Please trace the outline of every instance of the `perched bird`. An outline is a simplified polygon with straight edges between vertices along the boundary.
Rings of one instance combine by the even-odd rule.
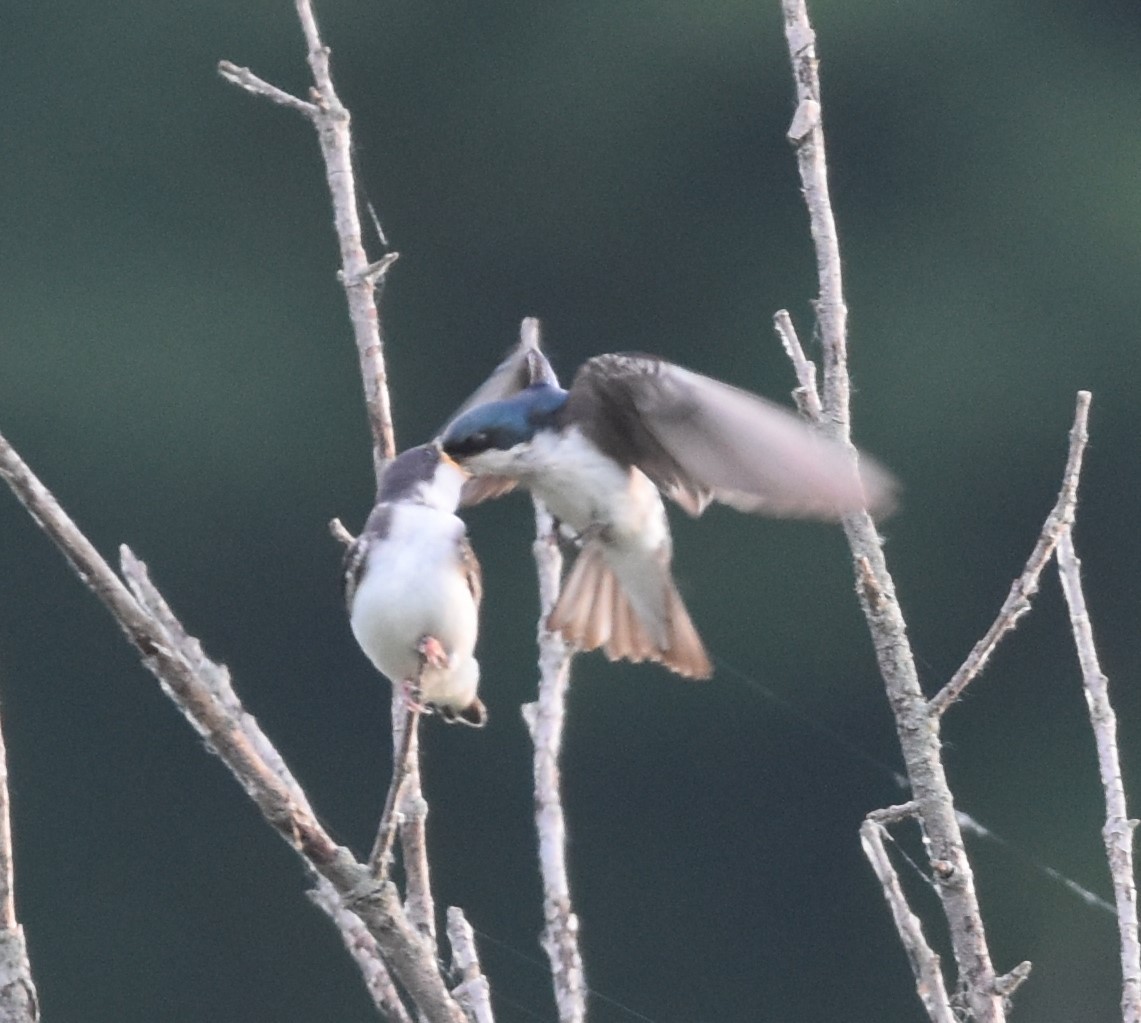
[[[713,668],[671,575],[672,541],[661,493],[696,517],[714,500],[746,512],[835,520],[859,508],[882,513],[890,509],[895,484],[890,475],[864,455],[856,465],[848,449],[818,434],[790,411],[754,395],[647,354],[615,354],[593,357],[580,367],[569,390],[561,390],[535,360],[535,352],[516,351],[473,397],[498,392],[496,400],[466,403],[440,436],[441,449],[474,475],[465,487],[465,503],[504,493],[517,483],[529,488],[582,546],[547,625],[583,651],[601,648],[612,659],[653,660],[684,676],[706,678]]]
[[[375,667],[395,684],[405,685],[409,697],[436,709],[445,720],[480,727],[486,723],[486,710],[477,696],[479,666],[473,655],[477,636],[481,586],[480,568],[462,522],[455,514],[466,473],[433,443],[406,450],[389,464],[381,479],[377,501],[359,537],[348,547],[344,562],[345,597],[354,636]]]

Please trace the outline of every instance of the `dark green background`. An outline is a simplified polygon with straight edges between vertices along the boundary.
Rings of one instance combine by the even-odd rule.
[[[324,527],[334,514],[359,527],[372,496],[367,437],[316,138],[302,119],[223,84],[213,66],[227,57],[296,92],[307,88],[303,49],[291,3],[12,4],[4,17],[0,274],[0,426],[107,555],[128,540],[206,648],[231,666],[241,694],[291,763],[339,840],[367,849],[388,775],[387,689],[353,645],[338,598],[338,550]],[[1077,388],[1095,392],[1077,540],[1102,653],[1120,712],[1126,781],[1141,800],[1137,402],[1141,313],[1141,10],[1134,0],[895,3],[817,0],[833,190],[847,270],[857,437],[905,481],[904,507],[884,529],[925,684],[934,692],[989,623],[1055,498]],[[360,180],[401,257],[385,297],[389,364],[400,443],[422,442],[513,341],[522,315],[539,315],[563,377],[591,353],[641,348],[785,401],[793,382],[769,318],[787,305],[808,337],[815,274],[787,129],[792,92],[777,2],[353,3],[320,6],[343,99],[353,109]],[[564,769],[572,870],[597,1023],[907,1022],[922,1018],[908,970],[855,834],[865,811],[898,800],[896,743],[836,528],[755,520],[716,508],[698,523],[677,519],[677,576],[720,670],[706,686],[588,656],[576,661]],[[9,748],[20,904],[46,1017],[54,1021],[366,1021],[372,1012],[329,924],[303,899],[304,875],[13,500],[0,493],[0,697]],[[1114,921],[1043,877],[1037,860],[1107,895],[1095,760],[1062,604],[1051,569],[1035,609],[947,723],[947,766],[962,806],[1010,842],[971,841],[998,969],[1036,962],[1012,1019],[1032,1023],[1111,1022],[1118,998]],[[535,692],[530,505],[516,497],[470,515],[488,592],[480,652],[492,725],[480,735],[427,722],[424,739],[437,896],[465,907],[480,932],[501,1023],[554,1019],[535,936],[540,925],[527,746],[517,707]],[[907,875],[933,938],[945,947],[932,893]]]

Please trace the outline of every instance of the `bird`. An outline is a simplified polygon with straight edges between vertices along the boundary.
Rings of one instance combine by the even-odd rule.
[[[580,366],[568,391],[559,387],[547,361],[532,343],[528,351],[521,344],[446,425],[438,439],[442,450],[473,475],[464,488],[463,504],[501,495],[519,484],[531,490],[579,545],[578,555],[546,624],[579,650],[601,649],[611,660],[653,661],[684,677],[710,678],[712,663],[671,574],[673,546],[663,495],[697,518],[713,500],[746,512],[834,521],[861,508],[883,516],[894,506],[894,477],[865,454],[856,461],[848,447],[824,437],[788,409],[746,391],[645,353],[618,353],[595,356]]]
[[[395,685],[402,685],[414,708],[436,711],[445,722],[481,727],[487,722],[487,710],[477,695],[480,671],[474,656],[482,591],[481,570],[462,520],[455,514],[466,474],[435,442],[407,449],[388,464],[380,481],[377,499],[363,529],[346,551],[343,568],[344,595],[352,632],[372,664]]]

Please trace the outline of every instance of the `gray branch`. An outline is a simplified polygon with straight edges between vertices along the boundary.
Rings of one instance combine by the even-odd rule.
[[[1141,945],[1138,934],[1137,894],[1134,877],[1133,836],[1138,822],[1128,816],[1117,743],[1116,717],[1109,698],[1107,678],[1101,670],[1080,577],[1080,563],[1074,550],[1071,528],[1062,531],[1057,550],[1059,576],[1068,608],[1096,745],[1100,775],[1106,802],[1106,821],[1102,831],[1114,891],[1119,931],[1123,987],[1121,1003],[1124,1023],[1139,1023],[1141,1019]]]
[[[1090,394],[1084,391],[1078,393],[1074,424],[1071,429],[1069,452],[1058,497],[1042,528],[1037,542],[1022,572],[1015,581],[994,622],[973,648],[965,661],[948,682],[930,701],[932,712],[942,714],[958,699],[969,684],[984,668],[991,654],[1006,633],[1013,630],[1021,616],[1030,610],[1030,600],[1037,591],[1041,573],[1053,555],[1061,537],[1069,528],[1073,520],[1082,460],[1087,440],[1087,425]]]
[[[409,923],[392,884],[380,884],[347,849],[337,845],[322,827],[282,760],[251,716],[245,713],[233,690],[225,667],[207,659],[198,641],[188,635],[147,578],[145,567],[127,550],[123,551],[124,570],[136,592],[132,593],[10,445],[0,435],[0,476],[64,555],[78,576],[109,610],[117,624],[182,713],[232,773],[270,825],[317,875],[325,879],[346,907],[362,920],[394,975],[430,1023],[465,1023],[464,1015],[447,990],[438,969],[434,949]]]
[[[547,629],[546,623],[560,593],[562,564],[555,524],[543,504],[535,499],[536,537],[533,547],[539,584],[540,608],[538,631],[540,681],[537,701],[521,708],[534,748],[535,818],[539,844],[539,861],[544,894],[544,928],[542,944],[550,962],[559,1023],[581,1023],[585,1019],[587,990],[578,939],[578,918],[574,913],[566,864],[566,830],[560,792],[559,760],[565,715],[565,699],[570,680],[571,653],[561,636]],[[523,343],[539,347],[539,321],[527,318],[522,325]]]
[[[879,881],[915,977],[918,995],[933,1023],[958,1023],[947,992],[939,957],[931,948],[924,935],[921,922],[910,908],[895,869],[884,845],[886,830],[884,818],[906,816],[914,816],[917,809],[914,803],[903,807],[894,807],[870,813],[860,828],[861,845]]]
[[[294,0],[306,43],[308,62],[314,83],[308,103],[300,100],[225,60],[218,67],[223,77],[253,93],[297,110],[308,118],[316,129],[333,208],[334,224],[342,260],[338,276],[344,288],[357,351],[367,413],[371,429],[373,465],[378,483],[396,448],[384,355],[384,340],[378,300],[397,253],[390,251],[377,260],[369,260],[363,241],[352,155],[351,118],[333,86],[329,49],[322,40],[310,0]],[[393,827],[399,822],[407,911],[421,934],[435,937],[434,907],[429,881],[425,824],[427,809],[420,783],[416,717],[407,715],[400,694],[394,690],[392,700],[395,757],[394,776],[371,862],[378,874],[386,868]],[[343,542],[347,533],[338,521],[332,528],[335,537]]]
[[[367,991],[381,1015],[392,1023],[412,1023],[412,1019],[404,1005],[390,973],[385,965],[375,938],[356,914],[350,911],[330,884],[321,878],[316,886],[307,893],[311,901],[326,913],[334,922],[347,951],[356,963],[364,979]]]
[[[793,396],[800,411],[810,422],[819,423],[823,412],[816,380],[816,366],[805,354],[789,313],[783,309],[774,314],[774,327],[793,366],[799,385],[793,392]]]
[[[474,931],[459,907],[447,907],[446,926],[449,942],[452,948],[454,967],[463,980],[452,992],[475,1023],[494,1023],[488,982],[482,971],[475,943]]]
[[[3,735],[0,728],[0,1023],[36,1023],[40,1018],[38,1001],[23,931],[16,917],[14,891],[14,867],[9,799],[7,756]]]
[[[967,1010],[976,1023],[1003,1023],[1005,1008],[988,947],[971,869],[956,816],[954,802],[940,756],[939,717],[931,712],[921,690],[902,615],[874,523],[866,512],[846,516],[843,525],[852,554],[859,599],[871,631],[877,658],[895,720],[912,792],[929,842],[928,850],[947,921]],[[815,35],[808,18],[805,0],[782,0],[786,36],[796,88],[797,108],[788,135],[795,148],[817,262],[819,292],[816,308],[823,348],[823,428],[842,443],[849,443],[850,389],[847,366],[846,312],[837,231],[829,195]]]

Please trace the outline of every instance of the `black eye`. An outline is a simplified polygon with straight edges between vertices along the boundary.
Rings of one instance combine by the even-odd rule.
[[[444,450],[449,454],[455,456],[461,456],[477,454],[490,448],[489,434],[487,430],[479,430],[444,443]]]

